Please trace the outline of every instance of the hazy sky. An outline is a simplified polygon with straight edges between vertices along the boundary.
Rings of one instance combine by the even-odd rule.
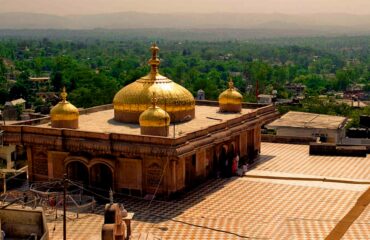
[[[0,0],[0,12],[29,12],[46,13],[62,15],[75,14],[88,14],[114,12],[132,11],[145,12],[158,12],[162,13],[175,12],[220,12],[271,13],[273,12],[295,14],[306,13],[333,13],[370,14],[370,0]]]

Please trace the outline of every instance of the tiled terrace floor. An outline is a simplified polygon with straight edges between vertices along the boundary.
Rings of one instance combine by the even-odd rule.
[[[282,144],[272,143],[262,143],[262,150],[260,158],[260,164],[254,168],[257,170],[274,172],[280,174],[295,174],[326,177],[339,178],[370,180],[370,158],[369,154],[366,158],[358,157],[321,156],[309,156],[309,146],[305,145]]]
[[[122,201],[127,209],[136,213],[132,226],[134,240],[139,239],[187,240],[262,239],[280,239],[284,240],[309,239],[315,240],[324,239],[339,221],[351,208],[355,204],[357,199],[370,185],[364,184],[357,184],[295,180],[285,180],[261,178],[250,178],[246,176],[227,179],[219,179],[211,180],[186,195],[183,199],[167,202],[153,201],[150,207],[148,201],[141,199],[119,196],[119,201]],[[249,172],[272,174],[279,176],[290,176],[294,173],[298,176],[316,176],[337,178],[370,180],[370,157],[365,158],[337,157],[309,157],[307,146],[262,143],[261,163]],[[101,205],[95,214],[81,214],[77,220],[73,214],[69,214],[70,219],[67,224],[68,234],[68,239],[77,240],[91,240],[100,239],[100,233],[103,220]],[[370,211],[369,206],[351,227],[343,239],[370,240]],[[62,220],[54,220],[53,215],[48,215],[51,240],[57,240],[62,239]]]
[[[180,200],[168,202],[154,201],[149,208],[149,202],[144,200],[124,197],[121,198],[128,210],[135,212],[135,220],[132,225],[134,239],[141,234],[142,239],[147,234],[155,239],[175,240],[180,239],[296,239],[323,239],[348,211],[368,185],[362,184],[329,183],[292,180],[259,179],[245,177],[237,178],[212,180],[190,193]],[[260,163],[251,172],[256,171],[285,176],[315,176],[352,179],[361,179],[370,180],[370,158],[308,156],[308,146],[280,144],[263,143]],[[67,226],[70,239],[100,239],[100,229],[103,219],[102,215],[94,214],[85,214],[79,220],[69,221]],[[348,232],[344,239],[368,239],[369,233],[369,208],[355,223]],[[61,221],[49,222],[51,239],[61,239],[62,225]]]
[[[135,220],[133,224],[133,232],[137,234],[142,233],[149,233],[159,239],[273,239],[323,239],[335,225],[347,212],[362,192],[357,190],[341,190],[330,187],[330,183],[324,188],[275,183],[243,178],[233,178],[226,180],[214,180],[196,190],[181,200],[169,202],[154,202],[148,209],[148,201],[130,198],[123,198],[126,208],[130,211],[135,212]],[[100,229],[103,219],[101,215],[85,214],[78,219],[67,223],[69,239],[99,239]],[[62,239],[62,221],[49,222],[50,236],[54,239]]]

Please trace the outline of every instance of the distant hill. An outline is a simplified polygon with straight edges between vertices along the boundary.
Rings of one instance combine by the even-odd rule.
[[[0,13],[0,29],[93,29],[97,28],[110,29],[129,29],[152,28],[206,29],[230,28],[245,29],[290,29],[313,30],[343,33],[365,33],[370,33],[370,15],[330,14],[316,14],[298,15],[276,14],[249,14],[221,13],[199,14],[186,13],[170,14],[136,13],[138,12],[124,12],[118,13],[87,15],[58,16],[45,14],[19,13]]]

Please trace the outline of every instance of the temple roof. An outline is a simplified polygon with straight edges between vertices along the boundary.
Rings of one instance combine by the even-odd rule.
[[[186,134],[207,128],[214,125],[225,122],[255,111],[254,109],[242,109],[241,113],[220,113],[218,105],[212,106],[207,106],[195,105],[195,111],[197,117],[191,121],[176,124],[174,128],[173,123],[170,127],[170,133],[169,137],[173,137],[174,129],[175,128],[175,137],[180,137]],[[140,135],[140,125],[133,123],[124,123],[116,121],[112,118],[113,116],[114,109],[112,109],[98,111],[86,114],[81,113],[79,117],[79,131],[83,131],[103,133],[120,133],[136,135]],[[36,126],[41,127],[50,128],[50,122]]]

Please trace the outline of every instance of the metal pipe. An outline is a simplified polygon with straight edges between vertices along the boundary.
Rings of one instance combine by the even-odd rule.
[[[63,179],[63,240],[66,240],[67,239],[66,234],[66,197],[67,181],[67,174],[64,174]]]

